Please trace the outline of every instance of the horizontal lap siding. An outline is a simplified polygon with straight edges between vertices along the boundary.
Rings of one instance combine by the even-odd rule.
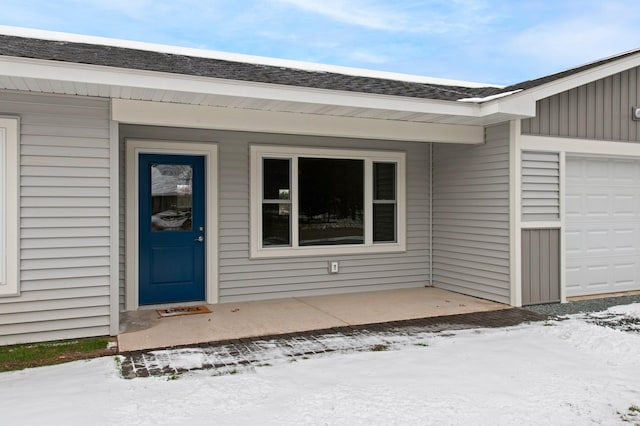
[[[21,221],[20,237],[21,251],[21,296],[0,299],[0,344],[82,337],[109,334],[110,254],[109,188],[110,180],[109,135],[109,101],[88,98],[30,95],[2,92],[0,96],[0,113],[19,115],[21,120],[21,172],[20,187]]]
[[[558,153],[544,152],[522,152],[522,221],[537,221],[560,220],[560,159]]]
[[[640,121],[634,121],[631,117],[631,107],[640,105],[640,68],[636,67],[538,101],[536,105],[536,117],[522,120],[522,134],[602,140],[640,142]]]
[[[374,290],[426,286],[428,281],[428,146],[424,144],[408,144],[373,141],[344,141],[328,138],[301,138],[293,136],[264,136],[258,139],[249,138],[241,142],[220,144],[220,229],[220,298],[221,302]],[[249,145],[251,141],[292,145],[337,148],[403,150],[407,152],[407,253],[367,255],[300,257],[288,259],[249,259],[249,169]],[[337,274],[328,274],[328,264],[330,260],[339,261],[341,271]]]
[[[359,140],[341,140],[332,138],[287,136],[192,130],[149,128],[138,126],[121,126],[121,137],[141,137],[154,139],[194,141],[215,141],[219,148],[219,290],[220,302],[226,302],[347,292],[428,286],[429,267],[428,144]],[[386,150],[401,150],[407,152],[407,252],[391,254],[324,256],[266,259],[249,259],[249,149],[250,143],[256,143],[337,148]],[[328,260],[340,261],[340,273],[328,274]]]
[[[434,145],[433,226],[433,278],[435,286],[458,292],[504,303],[510,302],[509,224],[509,124],[486,128],[486,143],[478,146],[446,145],[442,144]]]

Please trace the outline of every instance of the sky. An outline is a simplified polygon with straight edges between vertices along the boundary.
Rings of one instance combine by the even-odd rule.
[[[542,76],[640,47],[640,7],[626,0],[304,0],[1,0],[0,25],[5,25],[212,50],[451,79],[507,85]]]

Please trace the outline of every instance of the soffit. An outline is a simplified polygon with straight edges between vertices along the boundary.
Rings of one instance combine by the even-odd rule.
[[[346,105],[338,99],[334,102],[309,102],[266,98],[245,94],[234,96],[226,94],[194,92],[164,88],[137,87],[134,85],[110,84],[54,79],[26,77],[11,75],[0,75],[0,89],[16,91],[27,91],[33,93],[43,93],[159,102],[255,110],[309,114],[329,116],[367,118],[383,120],[469,125],[487,125],[515,118],[514,114],[500,113],[481,116],[480,107],[475,104],[464,104],[448,101],[423,101],[411,99],[406,107],[384,108],[385,104],[392,104],[400,97],[367,95],[356,105]],[[375,106],[367,107],[366,96],[376,96]],[[455,110],[462,111],[462,116],[459,112],[450,113]],[[304,92],[299,99],[305,99]]]

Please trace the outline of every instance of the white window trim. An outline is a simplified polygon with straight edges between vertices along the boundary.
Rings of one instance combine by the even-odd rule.
[[[336,149],[312,148],[289,146],[250,145],[250,197],[250,231],[250,258],[261,258],[361,254],[400,252],[406,252],[406,154],[402,152]],[[364,203],[365,207],[365,243],[356,245],[272,247],[262,247],[262,221],[261,217],[262,201],[262,159],[268,157],[292,159],[302,157],[337,158],[344,159],[361,159],[365,161]],[[397,242],[383,242],[373,243],[373,177],[372,166],[373,162],[393,162],[397,164]],[[297,174],[293,169],[291,179],[291,213],[292,217],[291,230],[292,244],[298,241],[298,228],[295,220],[298,216],[297,195]]]
[[[19,123],[19,118],[0,117],[0,182],[4,183],[0,187],[0,296],[19,296],[19,196],[19,139],[18,135]]]

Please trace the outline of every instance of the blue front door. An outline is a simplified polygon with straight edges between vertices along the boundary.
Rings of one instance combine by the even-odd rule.
[[[198,156],[155,154],[139,154],[139,304],[154,304],[200,300],[205,300],[205,218],[204,157]]]

